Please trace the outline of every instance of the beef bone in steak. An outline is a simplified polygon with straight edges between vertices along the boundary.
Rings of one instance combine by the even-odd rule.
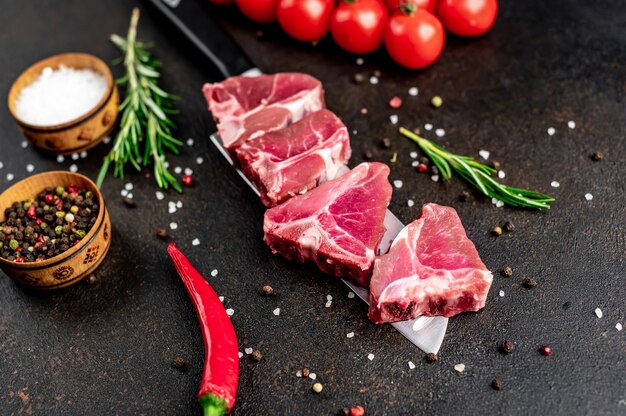
[[[325,107],[322,83],[310,75],[299,73],[279,73],[272,75],[262,75],[255,77],[235,76],[218,83],[203,85],[203,91],[209,108],[217,124],[219,134],[225,147],[231,151],[246,141],[259,136],[266,132],[280,129],[300,119],[307,114],[317,111]]]
[[[256,184],[261,194],[261,199],[266,206],[271,207],[279,204],[295,195],[305,193],[323,182],[336,177],[339,170],[348,163],[351,152],[347,128],[336,115],[326,109],[308,115],[301,120],[283,129],[267,133],[254,140],[242,144],[236,151],[245,175]]]
[[[449,317],[465,311],[476,311],[484,307],[486,299],[492,280],[492,275],[482,262],[474,245],[468,238],[456,211],[452,208],[430,203],[423,206],[420,217],[405,227],[395,239],[388,253],[376,260],[370,286],[370,300],[369,319],[376,323],[392,322],[414,318],[423,315],[440,315]]]
[[[351,278],[366,287],[369,281],[377,247],[385,231],[383,223],[392,190],[388,180],[389,168],[381,163],[372,162],[359,165],[339,178],[326,182],[304,194],[295,196],[284,203],[266,211],[264,221],[265,241],[275,253],[279,253],[289,259],[303,262],[307,260],[315,261],[321,271],[340,277]]]

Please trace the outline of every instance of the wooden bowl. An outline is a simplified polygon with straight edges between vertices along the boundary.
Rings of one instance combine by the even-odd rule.
[[[51,153],[67,155],[89,149],[101,142],[112,130],[118,115],[119,95],[110,69],[102,60],[92,55],[81,53],[67,53],[50,57],[40,61],[31,66],[18,77],[11,87],[8,98],[9,110],[25,136],[30,140],[35,147]],[[107,92],[96,106],[80,117],[62,124],[49,126],[32,125],[19,118],[16,113],[16,100],[21,90],[38,78],[46,67],[57,69],[60,65],[80,69],[90,69],[101,73],[107,79]]]
[[[14,184],[0,195],[0,223],[5,222],[5,209],[17,201],[21,201],[36,197],[46,187],[68,186],[73,184],[91,191],[97,198],[100,208],[96,221],[91,229],[80,242],[62,254],[40,262],[20,263],[9,261],[0,257],[0,268],[19,285],[31,288],[47,290],[65,287],[77,282],[94,271],[100,264],[107,253],[110,246],[111,229],[109,216],[105,206],[103,198],[97,186],[88,178],[82,175],[65,171],[51,171],[34,175]]]

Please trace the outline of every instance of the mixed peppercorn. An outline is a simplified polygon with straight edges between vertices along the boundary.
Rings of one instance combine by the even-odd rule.
[[[0,224],[0,256],[6,260],[18,262],[39,262],[61,254],[82,240],[94,225],[100,208],[98,201],[91,191],[80,189],[75,185],[71,185],[66,188],[62,187],[44,189],[36,198],[14,203],[4,211],[5,221]]]

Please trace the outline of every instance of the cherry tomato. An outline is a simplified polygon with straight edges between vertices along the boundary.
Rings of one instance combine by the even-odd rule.
[[[279,0],[277,12],[277,19],[282,28],[291,36],[297,40],[309,42],[317,41],[323,37],[327,32],[329,28],[330,20],[334,6],[334,0]]]
[[[214,4],[223,5],[233,4],[233,0],[210,0],[208,1]]]
[[[439,0],[408,0],[409,1],[414,4],[419,8],[423,9],[434,14]],[[383,0],[390,12],[396,11],[400,6],[401,2],[406,2],[407,0]]]
[[[437,9],[437,14],[448,31],[457,35],[470,37],[482,35],[490,30],[494,23],[498,12],[498,0],[441,0]]]
[[[429,12],[420,9],[406,14],[401,11],[396,12],[390,19],[385,32],[384,42],[391,57],[399,64],[411,69],[418,69],[426,67],[434,63],[442,52],[445,42],[445,33],[443,27],[437,18]]]
[[[361,54],[372,52],[380,47],[383,41],[384,30],[388,19],[388,14],[386,9],[380,0],[356,0],[348,1],[342,0],[334,12],[331,19],[330,30],[333,37],[337,44],[344,49],[352,53]]]
[[[269,23],[274,21],[276,17],[276,11],[278,4],[278,0],[234,0],[242,13],[252,20],[263,23]]]

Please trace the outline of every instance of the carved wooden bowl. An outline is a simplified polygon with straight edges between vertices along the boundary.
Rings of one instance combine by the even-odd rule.
[[[65,171],[52,171],[34,175],[18,182],[0,194],[0,223],[5,221],[5,209],[15,202],[34,198],[46,187],[68,186],[74,184],[80,188],[84,188],[92,192],[100,205],[100,209],[96,221],[91,229],[79,243],[59,255],[40,262],[21,263],[10,261],[0,257],[0,269],[18,284],[29,288],[47,290],[68,286],[79,281],[94,271],[100,264],[107,254],[111,241],[111,228],[109,216],[102,196],[97,186],[88,178],[82,175]]]
[[[80,152],[91,148],[101,142],[112,130],[118,115],[119,95],[110,69],[102,60],[92,55],[81,53],[66,53],[47,58],[36,63],[23,72],[16,80],[11,87],[8,98],[8,104],[10,112],[24,134],[34,146],[44,151],[64,155]],[[107,89],[104,96],[96,106],[80,117],[62,124],[49,126],[32,125],[22,120],[17,116],[15,104],[20,91],[37,79],[46,67],[57,69],[60,65],[80,69],[90,69],[100,73],[107,79]]]

